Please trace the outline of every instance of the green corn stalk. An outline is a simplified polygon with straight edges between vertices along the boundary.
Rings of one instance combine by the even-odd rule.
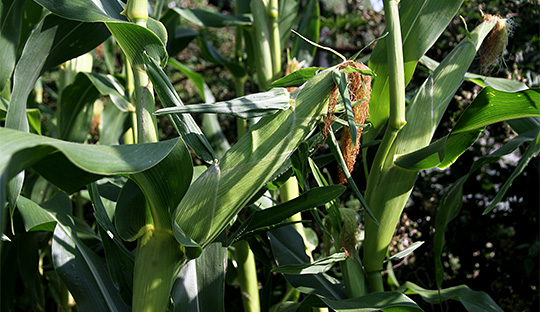
[[[179,262],[183,255],[181,248],[172,233],[170,218],[164,207],[155,207],[150,202],[146,223],[150,225],[147,231],[138,241],[134,270],[133,299],[132,303],[133,311],[149,312],[166,310],[173,281]],[[158,142],[156,120],[152,114],[155,109],[155,104],[153,88],[143,64],[135,64],[125,70],[132,74],[136,112],[136,122],[133,129],[136,133],[137,143]],[[128,0],[124,13],[129,20],[145,28],[148,18],[148,5],[147,0]]]
[[[394,165],[394,159],[398,156],[417,150],[428,145],[434,133],[451,98],[463,81],[466,71],[472,62],[483,40],[493,27],[494,23],[484,22],[465,38],[449,55],[426,81],[408,107],[406,114],[407,123],[399,133],[395,133],[397,123],[400,119],[396,117],[396,110],[391,110],[388,129],[384,136],[383,141],[376,155],[372,171],[369,176],[366,194],[366,200],[370,208],[381,225],[376,225],[372,220],[365,218],[365,235],[363,259],[368,281],[368,289],[373,292],[384,290],[381,273],[384,259],[398,221],[416,180],[417,171],[403,169]],[[391,90],[396,90],[396,85],[392,88],[395,82],[391,84]],[[389,64],[398,60],[390,58]],[[384,4],[394,5],[393,1]],[[386,19],[390,19],[389,13]]]

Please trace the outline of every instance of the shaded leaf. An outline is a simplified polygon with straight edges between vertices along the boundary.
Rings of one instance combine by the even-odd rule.
[[[255,212],[248,218],[231,238],[238,240],[242,239],[243,232],[245,233],[276,224],[285,220],[297,213],[322,205],[340,196],[345,191],[346,187],[341,185],[331,185],[333,186],[320,187],[314,188],[299,196],[289,201],[273,207]]]
[[[23,10],[25,1],[17,0],[3,0],[0,4],[0,84],[0,90],[3,90],[10,78],[16,62],[17,52],[21,30],[21,26],[23,18]]]
[[[226,249],[221,246],[221,243],[213,243],[205,248],[200,257],[187,263],[182,268],[174,284],[172,292],[172,297],[175,307],[175,311],[201,312],[208,311],[224,312],[224,291],[225,273],[227,258],[227,254]]]
[[[318,43],[320,31],[320,16],[319,1],[309,0],[302,9],[302,13],[298,25],[297,30],[305,37],[316,43]],[[291,54],[300,61],[306,61],[309,65],[311,63],[317,48],[313,46],[299,37],[294,35]]]
[[[310,68],[305,68],[295,71],[290,74],[271,83],[268,88],[287,87],[298,87],[300,86],[315,76],[322,68],[316,67],[308,67]]]
[[[322,258],[306,264],[290,265],[282,265],[271,270],[274,272],[285,274],[316,274],[325,272],[329,270],[333,265],[346,259],[346,255],[343,251],[339,253],[335,253],[327,257]]]
[[[305,253],[305,247],[301,237],[292,226],[277,229],[272,231],[268,235],[272,248],[272,252],[279,266],[286,265],[310,264],[309,258]],[[308,293],[312,292],[329,298],[338,299],[346,298],[344,287],[338,281],[323,273],[318,274],[298,275],[283,275],[294,287],[303,292]]]
[[[182,17],[194,24],[198,26],[205,27],[214,27],[243,26],[247,26],[251,25],[251,21],[249,17],[243,16],[227,15],[200,9],[178,8],[171,9]]]
[[[438,304],[439,302],[454,299],[460,300],[468,312],[500,312],[504,311],[495,303],[491,297],[484,292],[478,291],[474,291],[465,285],[458,286],[440,290],[440,298],[438,290],[427,290],[411,282],[407,282],[398,289],[407,294],[418,294],[427,302],[433,304]]]
[[[189,147],[193,149],[198,156],[208,163],[212,163],[217,157],[210,144],[198,126],[189,114],[173,115],[171,118],[176,129],[188,145]],[[151,58],[147,57],[145,63],[148,75],[154,86],[156,92],[160,99],[163,106],[166,107],[172,107],[183,106],[182,102],[168,78],[161,68]]]
[[[78,74],[75,78],[74,82],[63,90],[58,104],[57,119],[57,130],[59,139],[69,141],[83,143],[86,139],[90,131],[93,115],[94,102],[98,97],[99,93],[90,81],[82,74]]]

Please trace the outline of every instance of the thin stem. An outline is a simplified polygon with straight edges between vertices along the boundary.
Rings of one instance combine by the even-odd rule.
[[[272,69],[272,80],[279,78],[281,75],[281,38],[279,30],[278,20],[279,16],[279,7],[278,0],[270,0],[268,4],[267,12],[268,16],[268,22],[269,28],[271,32],[271,39],[272,61],[273,66]]]
[[[270,42],[271,36],[269,32],[267,21],[267,10],[265,4],[262,0],[253,0],[251,3],[251,8],[253,16],[254,26],[254,40],[257,53],[256,63],[257,67],[257,74],[259,89],[264,90],[271,82],[273,78],[273,56]]]

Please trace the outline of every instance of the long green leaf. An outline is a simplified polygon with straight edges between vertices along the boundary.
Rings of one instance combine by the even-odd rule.
[[[191,116],[192,115],[173,115],[171,118],[176,129],[188,145],[189,147],[193,149],[198,156],[208,163],[214,162],[218,157],[204,135]],[[157,65],[153,59],[147,57],[145,63],[148,75],[154,86],[156,92],[164,107],[172,107],[183,106],[182,102],[168,78],[161,68]]]
[[[465,75],[465,79],[483,87],[490,86],[497,90],[510,92],[521,91],[528,89],[527,85],[521,82],[514,80],[504,78],[484,76],[468,72]],[[425,55],[420,59],[420,62],[432,71],[438,67],[439,63]]]
[[[399,133],[394,144],[392,155],[402,155],[418,150],[428,145],[452,97],[462,83],[464,75],[472,62],[484,39],[494,26],[494,22],[485,22],[480,25],[455,47],[437,68],[426,80],[411,102],[407,107],[406,117],[407,123]],[[370,207],[382,226],[379,226],[369,221],[366,222],[366,239],[364,245],[364,265],[368,273],[382,270],[383,262],[386,256],[386,251],[394,233],[395,227],[411,193],[417,176],[417,171],[404,169],[392,164],[386,171],[382,172],[377,184],[385,187],[385,191],[370,192]],[[385,161],[394,161],[393,157]]]
[[[180,106],[164,108],[156,111],[155,114],[158,115],[178,113],[207,113],[226,114],[245,119],[249,118],[260,117],[278,112],[289,108],[291,104],[289,92],[283,88],[275,88],[268,91],[249,95],[226,101],[209,104],[193,104],[186,106]]]
[[[104,206],[96,184],[92,183],[88,187],[89,194],[94,207],[94,214],[99,225],[98,229],[100,234],[105,254],[108,270],[113,281],[120,295],[124,301],[130,303],[133,291],[132,283],[133,279],[134,257],[132,253],[124,246],[106,211]]]
[[[269,86],[269,88],[284,87],[298,87],[308,81],[316,75],[322,68],[316,67],[308,67],[310,68],[305,68],[297,70],[290,74],[273,82]]]
[[[286,265],[296,265],[310,263],[309,257],[305,253],[305,247],[301,237],[292,226],[275,229],[268,234],[269,239],[272,247],[272,251],[279,266]],[[285,275],[284,277],[295,287],[299,290],[306,293],[313,293],[324,296],[327,298],[340,300],[346,297],[343,286],[336,280],[323,273],[317,274],[295,275]]]
[[[58,106],[58,115],[57,126],[58,138],[63,140],[82,143],[85,141],[90,131],[93,115],[94,102],[98,97],[99,93],[89,80],[83,74],[78,74],[73,83],[65,88],[62,92]]]
[[[498,91],[491,87],[486,87],[475,99],[462,115],[450,134],[442,139],[424,148],[405,155],[400,156],[396,161],[396,165],[406,169],[419,170],[427,169],[435,167],[444,168],[450,165],[475,142],[480,132],[485,126],[502,121],[528,117],[540,117],[540,93],[535,90],[527,90],[516,92],[510,92]]]
[[[226,249],[221,246],[221,243],[213,243],[205,248],[200,257],[187,263],[182,268],[173,287],[172,297],[176,311],[197,312],[213,311],[220,312],[224,311],[224,291],[225,273],[227,258]]]
[[[65,193],[60,193],[56,196],[42,205],[43,211],[57,222],[52,244],[52,253],[53,263],[57,272],[61,277],[75,299],[80,311],[110,310],[119,311],[129,311],[128,307],[121,300],[108,274],[104,261],[82,242],[77,234],[73,220],[70,215],[71,207],[71,201]]]
[[[438,290],[427,290],[411,282],[407,282],[398,289],[407,294],[419,294],[427,303],[436,304],[451,299],[455,299],[460,300],[468,312],[501,312],[503,311],[494,301],[490,296],[483,292],[479,291],[474,291],[464,285],[449,288],[440,290],[440,298]]]
[[[196,25],[202,27],[214,27],[243,26],[249,26],[252,24],[250,19],[245,16],[241,16],[227,15],[200,9],[178,8],[171,9],[183,18]]]
[[[21,29],[23,9],[25,1],[17,0],[2,0],[0,3],[0,90],[4,89],[5,86],[10,78],[15,65]]]
[[[112,0],[101,0],[98,5],[92,1],[77,0],[66,2],[62,2],[51,0],[35,0],[40,4],[52,12],[67,19],[89,23],[104,22],[106,26],[113,35],[124,52],[132,64],[144,64],[144,51],[163,66],[165,65],[167,57],[165,46],[166,41],[166,31],[164,26],[160,23],[152,19],[148,19],[148,28],[143,27],[133,23],[127,22],[126,17],[120,14],[124,8],[120,1]]]
[[[335,253],[327,257],[322,258],[307,264],[287,265],[282,265],[271,270],[274,272],[285,274],[315,274],[322,273],[327,271],[335,264],[339,262],[343,261],[347,258],[344,252],[339,253]]]
[[[319,1],[313,0],[309,0],[303,8],[297,31],[307,38],[316,43],[318,43],[320,32],[320,16]],[[304,61],[308,64],[311,64],[316,50],[316,48],[304,40],[297,36],[294,36],[291,54],[300,61]]]
[[[256,231],[261,228],[269,227],[283,221],[297,213],[323,205],[332,200],[338,197],[345,191],[346,187],[338,185],[314,188],[294,199],[276,206],[262,210],[254,212],[229,239],[239,240],[243,239],[251,231]]]
[[[478,169],[483,165],[497,161],[500,157],[508,154],[512,152],[525,142],[536,140],[528,148],[525,155],[520,161],[514,173],[505,185],[510,185],[512,180],[517,176],[533,156],[538,154],[538,150],[540,145],[538,141],[538,128],[531,136],[522,135],[513,139],[491,154],[483,157],[474,162],[468,174],[464,175],[451,185],[446,191],[441,201],[440,207],[436,217],[435,224],[436,231],[434,239],[434,249],[437,286],[441,287],[444,276],[444,268],[441,259],[443,248],[445,244],[445,231],[446,227],[451,220],[456,217],[462,207],[463,187],[468,178]],[[500,196],[498,195],[496,199],[485,212],[489,211],[502,197],[507,189],[503,189]]]

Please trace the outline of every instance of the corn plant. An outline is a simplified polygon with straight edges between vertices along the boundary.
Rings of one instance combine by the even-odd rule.
[[[48,296],[61,309],[87,311],[223,311],[227,250],[236,252],[240,284],[252,300],[244,300],[245,310],[279,310],[294,311],[314,308],[422,311],[409,294],[419,294],[424,301],[437,304],[449,299],[459,299],[468,311],[501,311],[486,293],[473,291],[465,285],[443,289],[442,251],[445,227],[459,212],[465,175],[447,190],[436,218],[435,254],[437,290],[428,290],[408,281],[393,291],[386,291],[381,274],[385,262],[404,257],[420,244],[395,255],[386,255],[394,230],[420,170],[448,167],[472,145],[486,125],[507,120],[518,135],[498,150],[474,163],[471,172],[526,143],[527,149],[514,173],[485,213],[500,201],[515,177],[539,151],[539,93],[517,82],[467,73],[472,62],[489,40],[505,40],[500,18],[488,15],[439,63],[424,56],[456,14],[463,1],[385,1],[386,35],[379,39],[366,65],[356,62],[357,55],[328,68],[303,68],[282,78],[282,54],[295,24],[300,34],[293,36],[293,54],[308,61],[315,50],[307,41],[318,40],[317,1],[307,1],[304,15],[296,16],[300,1],[237,1],[237,15],[226,15],[195,9],[176,8],[163,11],[165,1],[99,1],[3,0],[0,11],[2,65],[0,69],[1,109],[4,126],[0,128],[0,202],[2,310],[46,310]],[[203,79],[173,58],[187,43],[196,37],[205,58],[228,69],[237,84],[238,99],[215,102]],[[222,57],[201,35],[186,29],[185,20],[203,27],[236,27],[237,40],[243,38],[248,56],[247,65]],[[447,136],[432,139],[451,98],[466,78],[484,87]],[[225,140],[211,143],[190,114],[229,114],[239,119],[240,139],[231,148]],[[253,257],[248,245],[267,266],[264,274],[281,273],[291,286],[275,306],[252,298],[259,295]],[[301,227],[292,227],[291,216],[308,210],[324,232],[325,255],[315,259],[307,252]],[[194,80],[206,104],[184,105],[163,68],[168,64]],[[39,78],[62,63],[56,113],[42,105]],[[362,214],[342,207],[338,199],[347,188],[324,176],[318,168],[334,161],[338,164],[341,180],[362,203]],[[366,190],[360,190],[350,173],[362,145],[376,150],[374,160],[361,153],[366,167]],[[419,62],[430,68],[430,74],[407,105],[404,91]],[[160,114],[169,116],[180,137],[158,141],[157,118]],[[267,190],[288,184],[302,193],[290,196],[288,188],[281,189],[280,203],[259,204]],[[108,74],[92,72],[92,51],[101,43]],[[245,67],[256,69],[259,93],[244,95],[242,83],[248,79]],[[105,101],[97,144],[87,144],[94,125],[93,112]],[[10,286],[20,279],[24,286],[26,299],[17,296]],[[214,133],[221,133],[214,115],[204,115],[207,122]],[[332,154],[317,158],[316,150],[326,143]],[[365,227],[365,239],[358,243],[359,215]],[[41,118],[52,120],[48,137],[41,126]],[[327,273],[338,264],[341,280]],[[247,130],[242,119],[258,118]],[[110,51],[121,50],[120,63]],[[197,157],[205,166],[193,166],[193,158]],[[156,95],[163,108],[156,111]],[[89,218],[84,202],[92,206]],[[12,269],[15,259],[20,270]],[[335,136],[341,130],[340,143]]]

